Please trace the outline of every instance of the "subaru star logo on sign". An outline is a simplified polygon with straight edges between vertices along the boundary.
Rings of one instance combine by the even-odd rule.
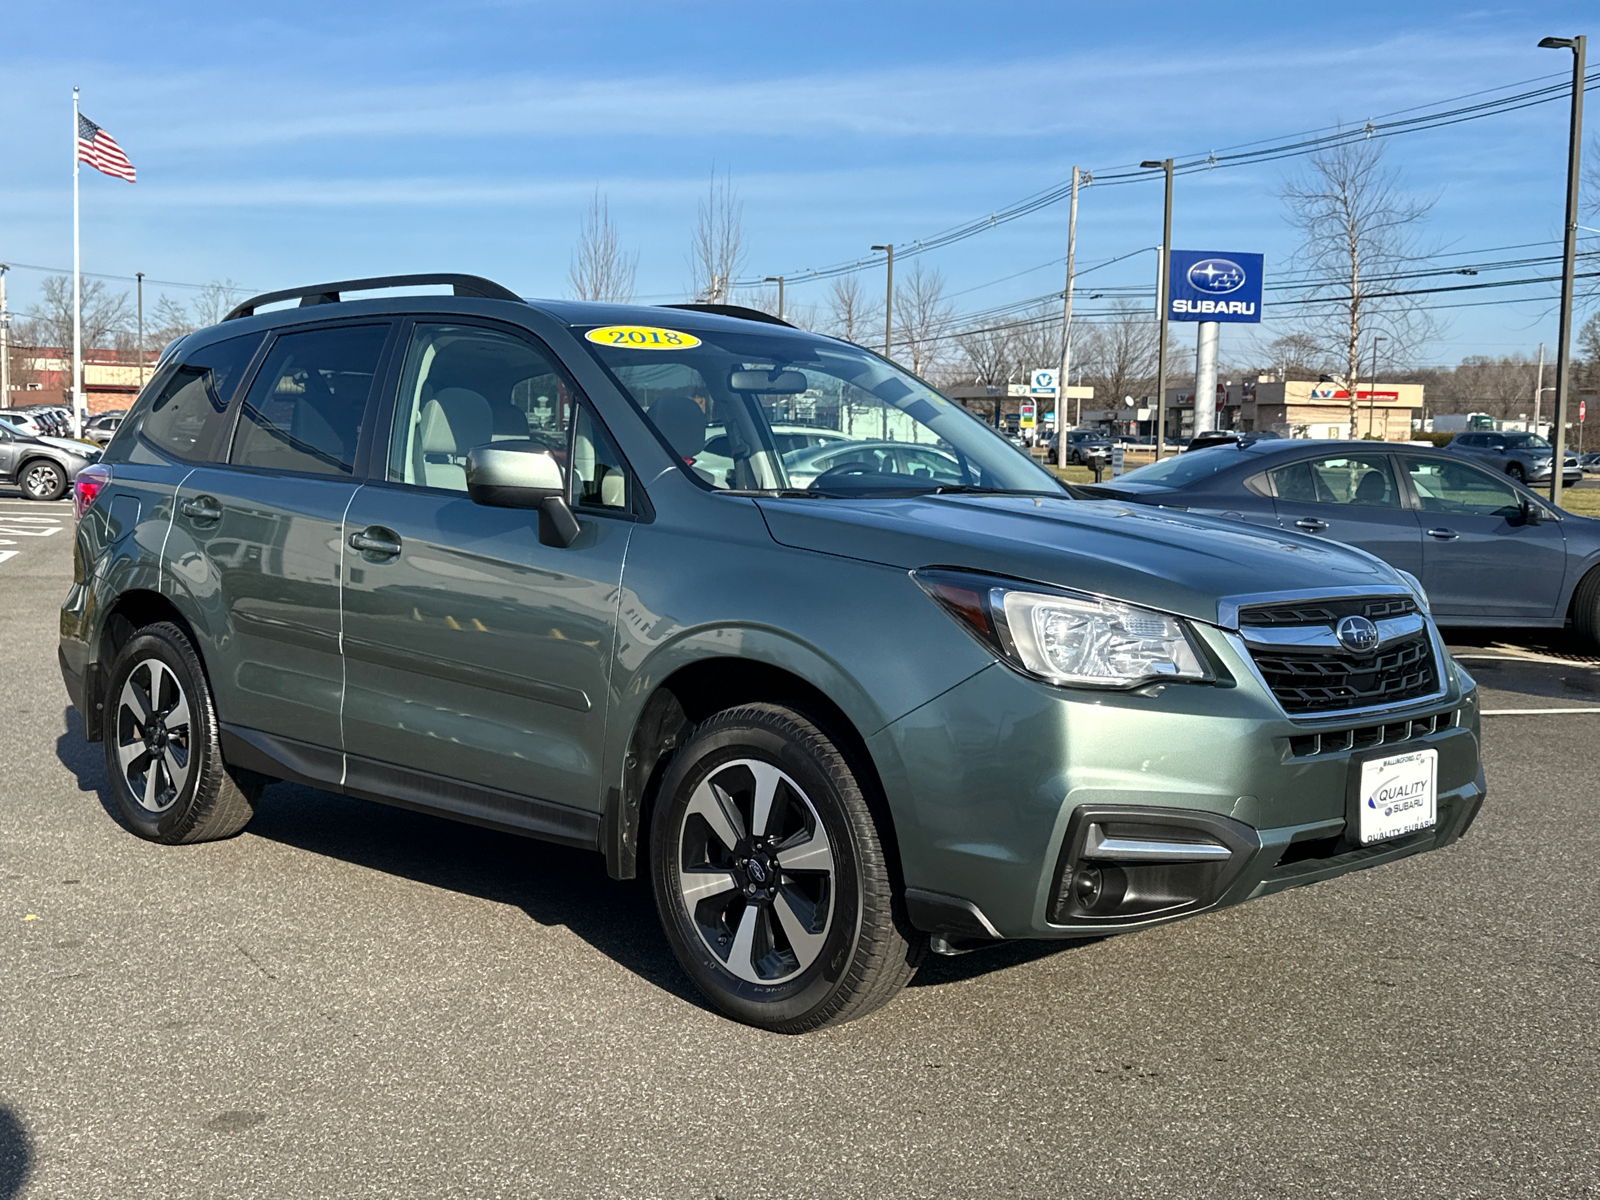
[[[1355,653],[1365,653],[1375,649],[1379,640],[1378,630],[1374,622],[1364,616],[1348,615],[1339,621],[1335,631],[1338,639],[1343,646]]]
[[[1263,269],[1262,254],[1172,250],[1169,292],[1169,319],[1177,321],[1206,321],[1253,323],[1260,322]]]

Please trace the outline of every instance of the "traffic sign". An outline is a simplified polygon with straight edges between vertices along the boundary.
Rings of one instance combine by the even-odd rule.
[[[1579,408],[1579,420],[1581,424],[1585,420],[1586,406],[1586,401],[1580,399]]]

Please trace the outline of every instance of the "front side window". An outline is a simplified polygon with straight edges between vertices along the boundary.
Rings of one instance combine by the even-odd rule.
[[[389,330],[387,323],[316,329],[284,334],[276,339],[242,406],[230,461],[236,465],[280,471],[349,477],[353,472],[356,450],[382,349]]]
[[[1398,490],[1387,458],[1381,455],[1335,455],[1325,458],[1300,462],[1272,471],[1270,475],[1278,498],[1299,503],[1339,504],[1375,508],[1399,508]]]
[[[259,333],[220,341],[194,351],[167,378],[142,415],[137,432],[164,453],[193,462],[209,454],[233,393],[261,341]]]
[[[1431,459],[1407,459],[1407,472],[1421,508],[1426,512],[1452,514],[1497,516],[1511,518],[1519,516],[1522,510],[1522,495],[1513,486],[1496,475],[1467,464]]]
[[[501,441],[553,455],[570,485],[570,501],[581,506],[623,509],[630,503],[620,457],[603,430],[578,403],[577,393],[548,351],[520,337],[480,326],[420,323],[414,328],[406,354],[390,439],[388,478],[394,482],[466,493],[466,457],[473,448]]]
[[[577,331],[585,346],[626,393],[688,472],[708,488],[744,491],[806,490],[822,495],[899,494],[938,490],[989,490],[1062,494],[1060,485],[977,418],[890,363],[855,346],[786,331],[702,330],[613,326]]]

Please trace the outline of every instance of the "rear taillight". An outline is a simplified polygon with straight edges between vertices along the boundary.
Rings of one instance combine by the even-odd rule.
[[[77,475],[74,481],[74,510],[75,520],[80,519],[85,511],[92,505],[100,491],[110,482],[112,476],[110,468],[103,465],[95,464],[83,468]]]

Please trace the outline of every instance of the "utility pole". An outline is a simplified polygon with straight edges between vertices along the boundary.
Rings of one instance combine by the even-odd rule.
[[[1064,469],[1067,465],[1066,410],[1066,393],[1069,383],[1072,309],[1075,257],[1075,241],[1080,181],[1090,178],[1075,165],[1072,171],[1065,281],[1061,369],[1058,379],[1056,407],[1057,466]]]
[[[1540,408],[1543,390],[1542,379],[1544,370],[1545,350],[1544,343],[1540,342],[1534,399],[1534,418],[1533,431],[1536,435],[1540,435]]]
[[[9,269],[9,264],[0,264],[0,408],[9,408],[11,404],[9,371],[10,361],[10,318],[6,302],[6,276]]]
[[[892,334],[893,274],[894,248],[892,244],[871,246],[872,251],[885,251],[887,256],[885,322],[885,345],[884,354],[885,358],[891,358]]]
[[[1579,194],[1583,101],[1585,78],[1586,37],[1580,35],[1570,38],[1546,37],[1537,44],[1542,48],[1567,48],[1573,52],[1573,75],[1569,140],[1569,156],[1560,316],[1557,351],[1556,412],[1551,484],[1551,503],[1559,508],[1565,465],[1565,428],[1570,390],[1570,349]]]
[[[1168,276],[1170,267],[1173,159],[1169,157],[1163,160],[1145,160],[1139,165],[1146,169],[1163,169],[1165,178],[1165,192],[1162,242],[1159,251],[1157,301],[1159,316],[1157,413],[1154,459],[1159,462],[1163,456],[1165,437],[1166,405],[1166,366],[1168,335],[1169,285]]]
[[[142,391],[145,381],[144,367],[145,363],[145,344],[143,315],[142,288],[143,272],[136,272],[137,320],[137,340],[136,357],[139,373],[139,386]]]

